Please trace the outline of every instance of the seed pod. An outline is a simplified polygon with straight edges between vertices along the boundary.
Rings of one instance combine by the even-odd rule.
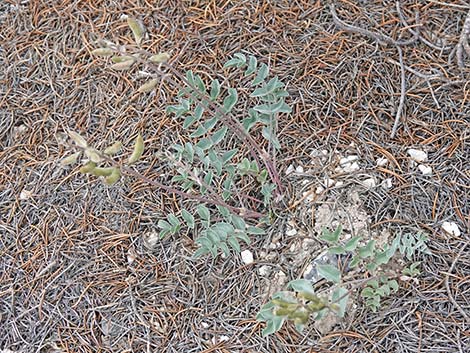
[[[95,176],[99,176],[106,177],[111,176],[115,168],[113,167],[94,167],[89,173]]]
[[[91,173],[96,167],[96,163],[92,162],[88,162],[79,169],[80,173],[84,174]]]
[[[93,162],[98,163],[102,161],[102,159],[99,153],[96,149],[90,147],[85,149],[85,155]]]
[[[163,52],[165,53],[161,53],[151,56],[148,60],[154,63],[162,63],[167,62],[170,58],[170,57],[169,53]]]
[[[112,172],[109,176],[105,177],[105,183],[108,185],[112,185],[114,184],[120,179],[121,173],[120,169],[116,167],[114,167]]]
[[[105,57],[110,56],[113,54],[113,50],[109,48],[99,48],[97,49],[96,49],[91,52],[93,55]]]
[[[139,134],[135,141],[134,149],[132,154],[129,159],[128,164],[132,164],[139,160],[143,153],[144,149],[144,142],[142,136]]]
[[[274,314],[277,316],[286,316],[293,313],[293,310],[285,308],[277,308],[276,310],[275,308]]]
[[[65,166],[76,163],[79,156],[81,152],[77,152],[69,156],[62,159],[61,164],[63,166]]]
[[[302,321],[303,322],[307,322],[309,317],[309,313],[305,311],[297,311],[289,314],[288,317],[290,319],[298,319]]]
[[[68,134],[72,140],[76,143],[77,146],[84,148],[86,148],[88,145],[85,139],[77,133],[73,131],[68,131]]]
[[[145,32],[145,28],[142,22],[134,18],[128,17],[127,20],[128,25],[132,31],[133,34],[136,42],[136,44],[140,46],[141,41]]]
[[[152,91],[155,87],[159,81],[160,80],[154,79],[152,79],[141,86],[139,87],[138,92],[143,93],[147,93]]]
[[[116,63],[120,63],[125,61],[134,60],[135,60],[134,57],[130,56],[113,56],[111,59],[112,62]]]
[[[327,306],[323,303],[319,302],[320,303],[310,303],[307,305],[309,309],[313,312],[316,312],[321,310],[325,308]]]
[[[116,141],[111,145],[107,147],[104,151],[105,154],[109,155],[113,155],[118,154],[122,146],[122,144],[120,141]]]
[[[115,70],[118,71],[122,71],[130,69],[133,65],[135,61],[134,62],[134,58],[131,59],[116,63],[110,66],[110,68]]]

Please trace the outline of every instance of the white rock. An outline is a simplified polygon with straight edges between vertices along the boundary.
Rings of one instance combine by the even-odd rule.
[[[370,178],[366,179],[361,182],[362,184],[363,185],[368,188],[372,188],[376,187],[376,182],[374,178]]]
[[[407,151],[411,158],[413,160],[419,163],[424,162],[426,162],[428,157],[426,152],[421,150],[413,149],[408,149],[408,151]]]
[[[289,236],[293,236],[297,234],[297,230],[294,228],[290,228],[290,229],[286,231],[286,235]]]
[[[220,342],[224,342],[229,340],[229,337],[225,335],[221,335],[223,336],[220,336]]]
[[[34,194],[30,191],[26,190],[22,190],[19,197],[21,201],[22,200],[25,200],[31,198],[33,195]]]
[[[241,252],[242,261],[246,264],[250,264],[254,262],[253,255],[251,251],[249,250],[245,250]]]
[[[359,158],[359,156],[355,155],[350,155],[352,156],[345,157],[340,159],[340,165],[344,167],[344,165],[349,164],[352,162],[357,161]]]
[[[342,181],[337,181],[335,185],[336,185],[337,189],[338,188],[344,185],[344,182]]]
[[[295,169],[293,165],[291,163],[286,170],[285,173],[286,175],[290,175]]]
[[[328,156],[329,152],[329,151],[325,149],[321,151],[321,154],[325,156]]]
[[[420,164],[418,167],[418,168],[424,176],[425,175],[432,175],[432,171],[433,172],[431,167],[429,166],[425,166],[427,165]]]
[[[327,177],[327,178],[324,179],[324,185],[328,188],[333,186],[336,182],[336,181],[332,179]]]
[[[205,322],[201,322],[201,326],[204,328],[208,328],[209,326],[209,324]]]
[[[360,169],[359,164],[356,162],[352,162],[354,163],[349,163],[343,166],[343,171],[347,173],[350,173],[356,171]]]
[[[302,174],[300,173],[304,173],[304,168],[300,165],[298,166],[297,166],[295,170],[296,172],[297,173]]]
[[[271,267],[267,265],[265,265],[261,266],[258,270],[259,274],[262,276],[268,276],[271,272]]]
[[[388,159],[383,157],[377,159],[376,164],[378,167],[382,167],[387,165],[388,163]]]
[[[321,186],[318,186],[316,189],[315,193],[318,195],[324,192],[325,190],[325,188]],[[313,201],[313,198],[312,199]]]
[[[448,221],[444,222],[443,223],[441,227],[445,232],[449,234],[457,237],[461,235],[461,232],[458,226],[455,222],[446,222]]]
[[[386,178],[388,179],[384,179],[381,183],[381,186],[385,189],[391,189],[393,185],[392,179],[390,178]]]

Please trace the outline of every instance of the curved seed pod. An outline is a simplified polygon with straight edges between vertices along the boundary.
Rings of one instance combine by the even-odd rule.
[[[85,155],[93,162],[98,163],[102,161],[102,159],[99,153],[96,149],[90,147],[85,149]]]
[[[96,49],[91,52],[93,55],[105,57],[110,56],[113,54],[113,50],[109,48],[99,48],[97,49]]]
[[[147,93],[152,91],[155,87],[159,81],[160,80],[154,79],[152,79],[141,86],[139,87],[138,92],[143,93]]]
[[[101,176],[106,177],[111,176],[115,168],[116,167],[94,167],[89,173],[95,176]]]
[[[96,167],[96,163],[92,162],[88,162],[79,169],[79,172],[83,174],[91,173]]]
[[[167,62],[170,58],[170,54],[165,52],[164,53],[160,53],[152,56],[148,60],[154,63],[162,63]]]
[[[311,303],[307,305],[308,309],[314,312],[319,311],[325,308],[327,306],[323,303]]]
[[[78,158],[81,153],[82,152],[77,152],[61,160],[61,165],[65,166],[76,163]]]
[[[120,62],[114,64],[110,66],[110,68],[118,71],[122,71],[130,69],[133,65],[135,61],[133,60],[135,59],[130,59],[132,60],[127,60]]]
[[[107,147],[104,151],[105,154],[109,155],[113,155],[118,154],[122,146],[122,144],[120,141],[116,141],[111,145]]]
[[[87,148],[88,145],[86,140],[80,135],[77,133],[73,131],[68,131],[68,134],[72,140],[76,143],[76,145],[83,148]]]
[[[142,22],[134,18],[128,17],[127,20],[128,25],[132,31],[133,34],[137,45],[140,45],[142,39],[145,32],[145,28]]]
[[[281,308],[279,308],[275,310],[274,313],[276,316],[286,316],[290,314],[292,314],[295,309]]]
[[[111,59],[112,62],[116,63],[120,63],[126,61],[130,61],[130,60],[134,61],[135,60],[134,57],[130,56],[113,56]]]
[[[116,167],[114,167],[111,174],[109,176],[105,177],[105,183],[108,185],[112,185],[114,184],[120,179],[121,173],[120,169]]]
[[[139,134],[135,141],[134,149],[132,154],[129,159],[128,164],[132,164],[139,160],[143,153],[144,149],[144,142],[142,136]]]

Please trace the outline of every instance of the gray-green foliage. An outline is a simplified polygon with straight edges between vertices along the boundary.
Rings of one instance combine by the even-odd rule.
[[[377,248],[375,239],[366,240],[359,236],[341,241],[342,226],[333,231],[323,229],[320,239],[329,244],[328,252],[348,261],[347,266],[352,269],[357,267],[367,270],[369,279],[364,282],[360,295],[366,307],[375,312],[380,308],[382,299],[398,291],[399,287],[397,279],[401,274],[387,270],[386,266],[396,254],[400,253],[410,260],[415,256],[422,254],[431,254],[426,244],[427,238],[423,233],[399,235],[389,244],[385,244],[382,248]],[[301,332],[311,316],[315,320],[320,320],[328,310],[335,312],[340,317],[344,317],[351,292],[356,287],[351,284],[357,282],[352,279],[348,282],[347,272],[341,270],[337,264],[323,264],[316,267],[319,276],[332,284],[328,290],[330,294],[329,299],[320,293],[315,292],[311,283],[305,280],[295,280],[289,283],[287,287],[293,291],[284,291],[276,293],[270,301],[262,307],[257,317],[258,321],[266,322],[266,326],[262,335],[269,335],[279,330],[284,322],[289,320],[293,321],[297,329]],[[403,275],[415,276],[420,273],[418,268],[419,262],[415,262],[402,270]]]
[[[258,220],[265,215],[244,205],[249,199],[251,207],[260,207],[262,212],[269,213],[274,192],[280,185],[275,168],[269,160],[280,146],[277,136],[278,114],[290,113],[291,109],[285,100],[288,96],[285,86],[277,76],[269,78],[269,65],[259,62],[256,57],[237,53],[223,65],[225,71],[229,70],[239,77],[240,88],[228,86],[225,81],[188,71],[182,76],[169,63],[170,57],[168,53],[151,54],[142,49],[141,45],[145,39],[146,28],[140,20],[128,17],[127,22],[137,47],[124,47],[105,40],[100,41],[101,47],[92,51],[93,55],[108,58],[111,62],[110,68],[119,71],[131,70],[139,66],[158,72],[137,88],[137,93],[148,94],[155,90],[163,70],[168,69],[178,80],[170,79],[179,89],[175,104],[167,106],[166,112],[180,122],[182,127],[187,133],[187,142],[171,146],[169,153],[161,156],[174,171],[171,188],[163,188],[189,198],[193,195],[197,195],[198,204],[175,213],[169,213],[156,222],[161,238],[179,233],[183,229],[188,229],[199,235],[195,242],[199,245],[194,257],[209,254],[216,257],[220,252],[228,256],[231,251],[240,252],[242,242],[250,244],[250,234],[264,234],[263,230],[244,219],[247,214],[257,213]],[[108,184],[116,181],[120,178],[121,168],[117,166],[103,168],[99,167],[103,154],[88,146],[82,136],[75,136],[77,143],[84,151],[90,161],[80,170],[85,173],[103,176]],[[139,135],[126,166],[136,163],[143,155],[143,138]],[[251,90],[247,97],[249,108],[243,110],[237,107],[241,87],[245,92],[247,85]],[[267,139],[270,155],[256,144],[251,136],[256,133]],[[120,151],[121,143],[110,145],[104,152]],[[240,142],[233,148],[228,147],[227,140]],[[71,155],[64,164],[76,159],[77,155]]]

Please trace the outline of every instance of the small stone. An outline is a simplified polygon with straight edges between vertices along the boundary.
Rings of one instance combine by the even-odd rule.
[[[355,155],[350,155],[352,156],[345,157],[340,159],[340,165],[344,167],[347,164],[349,164],[353,162],[358,160],[359,158],[359,156]]]
[[[336,185],[337,189],[338,188],[344,185],[344,182],[342,181],[337,181],[335,185]]]
[[[295,170],[297,174],[298,173],[299,174],[304,173],[304,169],[303,167],[299,165],[300,166],[297,166]]]
[[[241,252],[242,261],[246,264],[250,264],[254,262],[253,255],[251,251],[249,250],[245,250]]]
[[[290,164],[286,170],[285,173],[286,175],[290,175],[295,169],[293,165],[294,164]]]
[[[332,179],[327,177],[327,178],[324,179],[324,185],[328,188],[333,186],[336,182],[336,181]]]
[[[294,228],[292,228],[288,230],[287,229],[286,234],[288,236],[293,236],[297,234],[297,230]]]
[[[201,326],[204,328],[208,328],[209,326],[210,325],[205,322],[201,322]]]
[[[329,151],[325,149],[321,151],[321,154],[325,156],[328,156],[329,152]]]
[[[425,175],[432,175],[432,171],[433,172],[431,167],[429,166],[425,166],[427,165],[420,164],[418,167],[418,168],[424,176]]]
[[[422,151],[423,150],[412,149],[408,149],[408,151],[407,151],[411,158],[413,160],[419,163],[424,162],[426,162],[428,157],[426,152]]]
[[[387,190],[392,188],[393,184],[392,179],[390,178],[386,178],[388,179],[384,179],[381,183],[382,188],[387,189]]]
[[[445,223],[444,221],[441,227],[445,232],[451,235],[458,237],[461,235],[461,232],[458,226],[455,222],[450,222],[446,221]]]
[[[376,164],[378,167],[382,167],[387,165],[388,163],[388,159],[383,157],[377,159]]]
[[[160,236],[158,232],[149,232],[143,235],[143,242],[145,246],[149,249],[154,249],[156,245],[160,239]]]
[[[264,266],[259,267],[258,271],[261,276],[268,276],[271,272],[271,267],[267,265],[262,265]]]
[[[222,342],[225,342],[229,340],[229,337],[225,335],[221,335],[223,336],[220,336],[220,340],[218,341]]]
[[[352,162],[354,163],[349,163],[344,166],[343,167],[343,171],[347,173],[350,173],[356,171],[360,169],[359,164],[356,162]]]
[[[370,178],[366,179],[362,181],[362,185],[363,185],[368,188],[372,188],[376,187],[376,182],[374,178]]]
[[[315,193],[318,195],[324,192],[325,190],[325,188],[321,186],[318,186],[316,189]],[[313,201],[313,198],[312,199]]]
[[[32,197],[33,195],[34,194],[30,191],[26,190],[22,190],[20,194],[20,200],[26,200]]]

